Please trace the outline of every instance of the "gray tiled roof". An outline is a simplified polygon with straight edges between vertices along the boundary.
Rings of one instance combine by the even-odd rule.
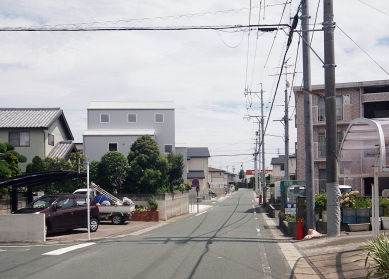
[[[73,136],[63,112],[60,108],[0,108],[0,128],[48,128],[58,119],[62,124],[64,128],[66,135],[66,140],[74,140]]]
[[[207,147],[188,147],[187,150],[187,157],[190,158],[201,158],[210,157],[210,155],[209,151]]]
[[[0,128],[46,128],[50,126],[52,122],[56,119],[62,114],[62,110],[59,108],[22,108],[0,108]]]
[[[225,173],[227,171],[219,169],[215,168],[209,167],[209,172],[221,172]]]
[[[204,171],[200,170],[198,171],[189,171],[187,175],[187,179],[192,179],[196,178],[201,179],[205,178]]]
[[[271,161],[271,165],[280,165],[285,163],[285,155],[279,155],[279,157],[277,158],[272,158]],[[296,158],[296,155],[295,154],[291,154],[290,156],[289,154],[289,158]]]
[[[47,157],[50,158],[63,158],[68,159],[72,151],[75,151],[75,147],[72,141],[62,141],[57,143],[48,155]]]

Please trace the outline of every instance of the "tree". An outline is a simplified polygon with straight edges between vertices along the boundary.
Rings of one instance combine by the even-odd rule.
[[[242,168],[239,173],[239,180],[240,178],[243,182],[243,179],[245,176],[244,170]]]
[[[138,193],[153,193],[165,191],[168,186],[168,173],[170,168],[167,158],[160,154],[159,148],[157,142],[148,135],[142,135],[131,146],[130,151],[127,157],[129,166],[128,179],[128,183],[127,187],[130,189],[133,188]]]
[[[167,159],[170,165],[169,176],[169,184],[172,190],[177,186],[184,182],[184,181],[182,177],[184,170],[184,162],[183,155],[181,154],[174,154],[171,152],[168,153]]]
[[[98,181],[100,185],[104,188],[111,189],[120,189],[123,183],[127,176],[128,166],[127,161],[125,156],[120,153],[115,151],[112,151],[107,153],[102,157],[100,162],[98,165]]]
[[[14,176],[20,175],[21,171],[19,166],[19,162],[24,162],[27,160],[25,156],[20,155],[19,153],[14,150],[14,146],[10,143],[0,143],[0,178],[8,178]],[[0,195],[4,195],[10,191],[12,187],[10,186],[11,187],[7,187],[0,189]]]

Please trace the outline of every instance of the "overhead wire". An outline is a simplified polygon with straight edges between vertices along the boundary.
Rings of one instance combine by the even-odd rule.
[[[347,37],[361,50],[378,66],[388,75],[389,75],[389,73],[376,61],[360,46],[344,31],[343,32],[343,28],[342,30],[339,25],[337,25],[338,29]]]

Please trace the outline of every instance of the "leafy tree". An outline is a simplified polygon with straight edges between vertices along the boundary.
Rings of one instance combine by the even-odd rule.
[[[245,176],[244,170],[242,168],[239,173],[239,179],[243,180]]]
[[[102,158],[98,166],[98,181],[101,187],[108,189],[120,189],[123,183],[127,176],[128,166],[126,158],[121,153],[114,151],[106,153]]]
[[[132,145],[129,153],[127,157],[129,166],[128,179],[128,189],[134,189],[138,193],[153,193],[165,191],[168,186],[169,181],[168,178],[168,173],[170,168],[168,159],[160,153],[157,142],[148,135],[142,135]]]
[[[169,176],[169,184],[172,190],[177,186],[184,182],[183,178],[182,177],[184,170],[184,162],[183,155],[181,154],[174,154],[171,152],[168,153],[167,159],[170,165]]]

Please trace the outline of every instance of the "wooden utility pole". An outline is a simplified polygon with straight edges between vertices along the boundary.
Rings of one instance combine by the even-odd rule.
[[[325,70],[325,104],[326,126],[326,166],[327,178],[326,182],[327,204],[327,212],[328,216],[327,229],[327,235],[333,237],[340,236],[340,194],[338,178],[338,166],[337,157],[338,153],[337,146],[337,130],[336,107],[335,69],[334,40],[334,32],[335,26],[333,10],[333,0],[324,0],[323,4],[324,8],[323,28],[324,34],[324,64],[323,66]]]

